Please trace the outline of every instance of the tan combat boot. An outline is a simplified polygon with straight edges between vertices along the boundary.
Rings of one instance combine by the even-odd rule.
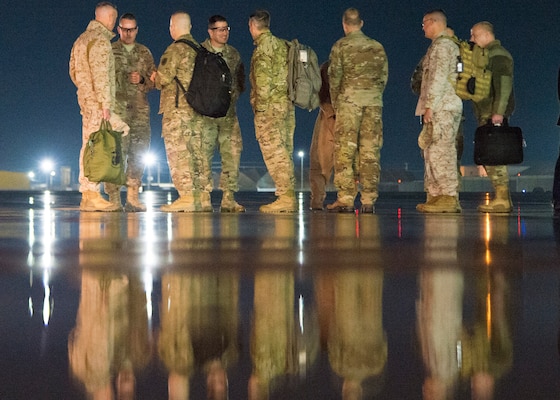
[[[202,212],[213,212],[213,208],[211,202],[211,197],[209,192],[203,191],[199,193],[200,202],[200,206],[197,210],[197,211]]]
[[[105,193],[109,195],[109,202],[113,204],[115,209],[114,211],[122,211],[122,207],[120,191],[120,185],[117,185],[109,183],[105,183],[104,186]]]
[[[333,203],[327,205],[327,210],[328,212],[351,213],[355,212],[354,205],[354,196],[337,196],[337,200]]]
[[[246,212],[245,207],[239,204],[235,200],[233,191],[224,191],[221,203],[220,211],[223,213],[237,213]]]
[[[294,192],[295,191],[291,190],[279,196],[276,201],[269,204],[260,206],[259,211],[265,213],[290,213],[297,212],[297,203]]]
[[[147,209],[146,205],[140,202],[139,197],[139,187],[135,186],[136,187],[127,187],[127,199],[125,205],[125,212],[145,212]]]
[[[87,191],[82,193],[82,198],[80,204],[80,211],[94,212],[96,211],[109,212],[120,211],[122,206],[117,207],[112,203],[104,199],[99,192],[93,191]]]
[[[457,213],[461,212],[461,208],[458,203],[456,196],[442,195],[433,197],[432,202],[423,204],[420,208],[417,207],[418,211],[426,213]]]
[[[506,185],[496,186],[495,198],[486,205],[481,205],[477,208],[479,212],[494,213],[508,213],[512,211],[513,207],[510,195],[509,189]]]
[[[168,212],[195,212],[196,210],[195,201],[194,196],[192,192],[188,192],[188,193],[180,197],[172,203],[170,204],[163,205],[160,207],[161,211]]]

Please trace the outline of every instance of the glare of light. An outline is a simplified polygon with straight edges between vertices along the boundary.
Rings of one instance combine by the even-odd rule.
[[[143,161],[146,166],[151,166],[155,164],[157,160],[156,156],[152,153],[148,152],[149,153],[145,153],[143,157]]]
[[[299,157],[302,158],[305,156],[305,152],[303,151],[299,151],[298,154]]]
[[[35,177],[35,173],[33,171],[29,171],[27,175],[28,175],[29,179],[33,180]]]
[[[50,159],[45,159],[41,162],[40,166],[41,170],[46,173],[50,173],[53,171],[54,167],[54,162]]]

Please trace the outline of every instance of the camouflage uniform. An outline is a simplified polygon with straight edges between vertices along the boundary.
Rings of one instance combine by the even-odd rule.
[[[255,42],[256,46],[251,59],[250,79],[251,85],[250,102],[254,112],[254,121],[256,137],[259,143],[265,164],[276,186],[276,195],[280,196],[294,191],[295,183],[293,157],[293,138],[295,127],[295,112],[294,107],[288,96],[288,67],[287,63],[288,49],[286,42],[272,35],[271,31],[266,31],[258,36]]]
[[[115,112],[130,126],[130,132],[123,142],[124,153],[127,158],[127,167],[126,171],[127,181],[127,186],[137,188],[141,186],[144,167],[144,163],[142,158],[149,149],[151,132],[150,127],[150,110],[147,98],[147,93],[154,88],[153,82],[149,79],[151,74],[155,69],[154,60],[150,51],[147,47],[136,42],[130,50],[120,40],[112,44],[113,53],[115,58],[116,84],[116,95]],[[129,78],[130,73],[136,71],[142,76],[140,84],[131,84]]]
[[[236,110],[236,104],[240,95],[245,89],[245,70],[239,52],[233,47],[227,44],[220,50],[232,74],[232,95],[231,104],[225,117],[219,118],[204,117],[204,126],[203,147],[208,165],[211,167],[214,151],[217,143],[220,154],[222,165],[222,170],[220,182],[220,189],[224,191],[238,192],[238,186],[240,158],[242,148],[242,138]],[[211,52],[215,52],[208,38],[201,44]],[[212,173],[211,169],[208,171],[209,184],[212,185]]]
[[[366,36],[360,29],[349,33],[333,45],[330,55],[330,65],[328,70],[331,100],[336,112],[335,137],[335,164],[334,183],[338,191],[338,201],[352,207],[358,190],[355,179],[355,172],[358,172],[362,204],[373,205],[378,197],[378,186],[380,171],[380,150],[383,144],[382,123],[382,95],[388,79],[388,62],[383,46],[378,42]],[[356,164],[358,171],[353,167],[359,154],[359,160]]]
[[[479,126],[484,125],[490,120],[493,114],[503,115],[505,119],[510,117],[513,112],[515,105],[513,86],[513,60],[509,52],[502,47],[499,40],[493,40],[487,47],[489,59],[488,69],[492,72],[492,81],[489,97],[477,103],[473,102],[474,110]],[[509,178],[507,166],[484,166],[494,188],[498,186],[509,187]]]
[[[172,43],[165,51],[162,56],[156,77],[156,87],[161,90],[160,106],[159,113],[163,114],[162,127],[162,136],[164,140],[172,181],[180,197],[189,194],[194,190],[210,192],[212,188],[207,185],[206,178],[203,174],[205,162],[202,151],[202,143],[203,117],[192,109],[174,80],[176,76],[184,87],[188,88],[193,73],[196,54],[195,50],[183,43]],[[180,37],[179,39],[187,39],[197,44],[192,35],[188,34]]]
[[[88,25],[85,32],[80,35],[74,43],[71,52],[69,66],[69,74],[77,89],[77,95],[82,117],[82,146],[79,159],[79,174],[80,192],[99,192],[99,183],[91,182],[84,176],[83,159],[83,154],[88,142],[90,134],[99,129],[103,116],[103,109],[114,110],[115,102],[115,64],[110,41],[115,35],[98,21],[92,20]],[[127,132],[130,128],[113,112],[110,120],[113,130]]]
[[[430,196],[456,196],[458,187],[456,138],[462,115],[462,100],[456,95],[453,83],[457,78],[456,63],[460,53],[457,45],[451,40],[444,40],[447,36],[443,34],[434,40],[428,49],[423,61],[421,91],[416,110],[416,115],[424,115],[426,109],[431,109],[433,113],[431,124],[432,130],[432,136],[431,141],[423,151],[425,166],[425,185]]]

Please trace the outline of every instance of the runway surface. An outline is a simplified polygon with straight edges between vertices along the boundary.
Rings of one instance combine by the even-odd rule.
[[[309,212],[309,192],[300,193],[298,213],[282,215],[260,214],[257,207],[274,199],[273,193],[240,193],[237,200],[248,208],[246,214],[219,213],[220,192],[212,194],[215,213],[161,213],[158,206],[175,199],[175,191],[148,191],[140,194],[149,211],[144,213],[83,213],[78,210],[79,192],[0,192],[0,399],[86,399],[86,392],[109,390],[124,392],[133,386],[136,399],[168,399],[168,391],[189,391],[189,399],[206,399],[207,390],[220,391],[226,371],[229,399],[265,398],[276,399],[342,399],[360,393],[364,399],[427,399],[429,394],[447,392],[447,398],[470,399],[473,390],[496,399],[560,399],[559,359],[560,281],[560,220],[553,220],[549,194],[514,194],[514,212],[508,215],[477,214],[476,207],[487,196],[483,193],[462,195],[463,213],[450,215],[422,215],[414,207],[425,199],[423,193],[381,193],[374,215]]]

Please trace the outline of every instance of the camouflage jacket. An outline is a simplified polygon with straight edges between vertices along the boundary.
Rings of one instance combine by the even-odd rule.
[[[383,106],[382,96],[388,79],[388,60],[383,46],[377,41],[366,36],[362,31],[358,30],[350,33],[336,42],[332,47],[329,59],[330,63],[328,71],[329,77],[331,101],[334,107],[341,102],[350,102],[362,106]]]
[[[236,114],[236,103],[241,93],[245,92],[245,69],[239,53],[235,48],[227,44],[226,44],[222,50],[220,51],[230,70],[232,75],[232,83],[231,104],[227,114],[228,116]],[[206,39],[201,45],[211,52],[215,52],[215,50],[212,46],[209,39]]]
[[[70,54],[69,73],[71,79],[77,88],[78,102],[82,111],[86,109],[113,109],[115,96],[115,63],[110,41],[115,35],[98,21],[92,20],[88,25],[85,32],[80,35],[74,43]]]
[[[115,58],[116,96],[115,112],[123,117],[128,114],[135,115],[138,113],[149,114],[149,104],[147,98],[147,93],[154,88],[154,83],[150,80],[150,76],[155,69],[154,59],[149,49],[145,46],[136,42],[130,52],[120,40],[112,44],[113,53]],[[137,85],[130,83],[129,76],[130,72],[138,72],[141,76],[141,83]]]
[[[288,96],[288,49],[286,41],[273,36],[270,31],[266,31],[257,37],[255,41],[256,47],[251,58],[250,79],[251,87],[250,98],[250,102],[254,111],[264,111],[268,109],[271,104],[280,103],[291,103]]]
[[[161,90],[159,114],[170,112],[178,108],[189,113],[196,113],[187,102],[181,90],[176,83],[174,78],[177,77],[185,89],[189,87],[195,65],[196,51],[186,44],[175,42],[168,46],[161,58],[157,72],[155,82],[157,89]],[[192,35],[188,34],[180,37],[179,39],[186,39],[198,44],[194,39]]]
[[[512,56],[501,44],[499,40],[494,40],[485,47],[488,51],[489,63],[487,68],[492,72],[492,80],[489,98],[483,100],[474,104],[478,120],[490,118],[493,114],[504,115],[507,119],[513,112],[515,107],[515,103],[513,85],[513,75],[514,65]]]
[[[437,40],[445,34],[443,33],[432,41],[422,61],[422,73],[420,94],[416,110],[416,115],[424,115],[426,109],[430,108],[433,112],[446,111],[462,111],[462,101],[456,94],[455,87],[455,83],[457,79],[457,60],[460,54],[458,46],[451,40]]]

